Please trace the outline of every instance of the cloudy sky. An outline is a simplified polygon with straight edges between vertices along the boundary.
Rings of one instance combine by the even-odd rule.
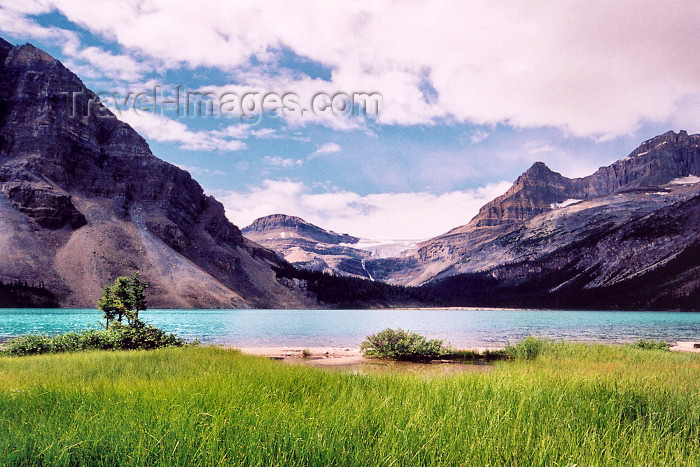
[[[280,212],[302,217],[325,228],[375,239],[424,239],[468,222],[482,204],[502,193],[517,176],[538,160],[567,176],[581,176],[628,154],[642,141],[669,130],[700,130],[700,1],[682,1],[500,1],[304,1],[46,0],[0,0],[0,33],[13,44],[33,43],[62,61],[94,91],[124,99],[120,115],[148,140],[155,155],[188,170],[207,190],[225,204],[229,218],[241,228],[260,216]],[[358,106],[346,112],[267,112],[242,118],[233,112],[199,116],[163,106],[157,112],[134,111],[127,97],[153,90],[156,85],[160,98],[172,99],[177,89],[240,96],[293,95],[302,110],[310,107],[314,95],[381,94],[380,112],[363,115]],[[148,108],[148,97],[141,97],[139,109]]]

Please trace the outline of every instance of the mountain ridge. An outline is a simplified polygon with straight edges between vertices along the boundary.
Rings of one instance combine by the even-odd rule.
[[[139,269],[150,286],[148,299],[154,307],[202,308],[275,307],[312,307],[316,304],[299,285],[277,281],[275,269],[286,265],[275,253],[244,238],[239,229],[225,218],[223,205],[205,193],[187,172],[154,157],[146,141],[128,125],[115,118],[70,70],[44,52],[31,45],[15,46],[0,38],[0,184],[0,280],[9,281],[31,278],[51,292],[60,306],[79,307],[94,306],[104,284]],[[66,93],[81,92],[74,117],[67,110]]]
[[[667,160],[674,157],[673,149],[680,147],[693,148],[700,148],[700,135],[689,135],[682,129],[678,134],[670,131],[645,141],[627,156],[599,169],[589,176],[571,179],[551,170],[542,162],[536,162],[517,179],[508,191],[482,207],[479,212],[468,224],[452,229],[448,234],[468,227],[485,227],[505,225],[515,221],[525,220],[552,209],[551,204],[560,203],[568,199],[579,199],[584,200],[607,195],[624,188],[639,188],[647,186],[657,186],[669,182],[673,179],[700,172],[700,154],[695,150],[691,159],[685,159],[686,165]]]

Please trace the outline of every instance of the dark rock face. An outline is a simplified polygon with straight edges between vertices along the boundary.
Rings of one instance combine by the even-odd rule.
[[[49,229],[59,229],[67,224],[74,229],[84,226],[87,222],[83,214],[78,211],[72,203],[71,196],[54,189],[50,186],[27,182],[13,183],[4,183],[1,190],[11,201],[14,207],[35,220],[41,227]]]
[[[544,235],[534,241],[534,253],[529,257],[524,256],[511,263],[503,263],[484,269],[444,276],[431,282],[427,287],[450,304],[460,303],[473,305],[591,309],[663,310],[674,309],[700,311],[700,195],[697,188],[694,195],[684,194],[678,201],[652,211],[646,215],[635,215],[626,222],[613,222],[621,213],[605,212],[606,222],[592,223],[566,242],[558,243],[556,248],[542,248],[548,243],[557,243],[552,235]],[[571,217],[563,222],[572,222]]]
[[[273,253],[245,239],[238,228],[225,218],[223,206],[213,198],[205,195],[200,185],[186,172],[153,156],[145,140],[126,124],[115,118],[71,71],[44,52],[30,45],[15,47],[0,38],[0,230],[0,269],[0,280],[40,279],[62,306],[95,306],[101,287],[118,275],[130,274],[137,268],[152,286],[150,300],[153,306],[184,307],[286,307],[313,305],[309,298],[278,283],[273,268],[285,264]]]

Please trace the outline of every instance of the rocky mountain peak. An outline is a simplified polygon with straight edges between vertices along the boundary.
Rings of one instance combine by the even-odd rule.
[[[536,162],[516,180],[511,188],[503,195],[486,204],[468,225],[453,230],[452,232],[478,227],[490,227],[508,225],[529,219],[544,212],[551,210],[553,205],[572,199],[589,199],[624,190],[661,186],[675,179],[691,175],[700,176],[700,135],[688,135],[687,131],[682,130],[677,133],[670,131],[645,141],[628,156],[600,169],[590,176],[574,179],[570,179],[550,169],[542,162]]]
[[[536,162],[516,180],[515,184],[526,185],[543,185],[560,183],[563,178],[561,174],[553,171],[543,162]]]
[[[677,133],[670,131],[650,139],[644,142],[627,156],[606,167],[602,167],[590,176],[574,180],[574,187],[578,197],[587,198],[602,196],[621,190],[660,186],[668,183],[675,179],[691,175],[700,175],[700,134],[689,135],[686,131],[682,130]]]
[[[690,145],[699,143],[700,139],[696,138],[700,135],[688,135],[687,131],[681,130],[677,133],[670,131],[652,138],[643,142],[640,146],[630,153],[628,157],[631,158],[648,153],[650,151],[661,148],[661,146],[665,144],[676,145]]]
[[[352,244],[357,243],[360,239],[347,234],[338,234],[332,231],[328,231],[306,221],[299,217],[280,214],[274,214],[259,218],[242,230],[243,234],[247,237],[255,241],[260,241],[266,239],[274,238],[297,237],[324,243],[331,244],[349,243]]]
[[[509,190],[504,194],[483,206],[477,215],[468,225],[474,227],[491,227],[511,224],[515,222],[526,220],[550,209],[552,204],[563,201],[566,197],[571,185],[570,180],[558,173],[553,171],[542,162],[536,162],[517,179]]]
[[[14,58],[17,62],[22,63],[30,63],[40,61],[51,63],[57,62],[52,56],[42,50],[37,48],[30,44],[26,44],[16,48]]]

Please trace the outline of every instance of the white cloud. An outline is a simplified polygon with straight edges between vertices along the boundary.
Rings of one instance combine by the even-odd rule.
[[[82,76],[94,77],[103,76],[118,80],[129,81],[137,80],[142,76],[149,65],[138,61],[128,55],[114,54],[95,46],[82,47],[77,33],[57,27],[44,27],[26,15],[48,13],[51,9],[50,3],[31,1],[18,3],[0,0],[0,30],[16,37],[50,43],[59,45],[66,56],[71,58],[66,63],[73,71],[80,72]]]
[[[228,218],[241,227],[245,227],[258,217],[278,213],[298,216],[324,228],[372,239],[424,239],[441,234],[453,228],[467,223],[478,211],[481,206],[507,190],[512,185],[506,181],[471,190],[450,192],[437,195],[423,192],[403,193],[385,193],[362,195],[347,191],[313,193],[304,183],[286,180],[265,180],[261,186],[242,192],[220,190],[211,192],[225,205]]]
[[[326,143],[320,146],[314,153],[315,154],[321,154],[332,153],[341,151],[341,147],[338,144],[330,142],[332,143]]]
[[[277,156],[266,156],[262,159],[264,163],[271,166],[283,168],[287,168],[295,166],[302,165],[304,161],[302,160],[288,158],[284,158]]]
[[[260,139],[275,138],[280,137],[273,128],[262,128],[261,129],[251,130],[250,135]]]
[[[203,168],[199,167],[180,164],[174,164],[179,168],[188,172],[192,175],[196,176],[205,175],[225,175],[226,173],[220,170]]]
[[[338,144],[330,142],[331,143],[326,143],[320,146],[311,154],[307,158],[307,160],[311,160],[326,154],[336,153],[341,151],[341,147]]]
[[[244,137],[246,127],[238,126],[231,126],[221,130],[197,131],[191,130],[183,123],[161,115],[145,114],[137,114],[132,111],[119,113],[118,118],[133,127],[136,131],[157,142],[173,142],[181,144],[179,149],[195,151],[236,151],[246,147],[245,143],[236,138]]]
[[[474,131],[473,131],[470,137],[471,142],[475,144],[482,142],[488,138],[489,134],[489,133],[484,130],[479,129]]]
[[[2,27],[30,37],[54,34],[49,27],[40,32],[36,23],[28,25],[24,13],[48,12],[55,7],[72,22],[118,43],[130,54],[139,53],[161,64],[217,67],[228,70],[248,70],[251,56],[270,67],[270,73],[237,74],[244,84],[285,87],[305,95],[313,91],[378,92],[384,97],[379,121],[389,124],[434,123],[438,119],[486,124],[505,123],[518,127],[554,126],[574,134],[607,138],[632,131],[645,121],[667,121],[683,100],[700,96],[700,73],[695,58],[699,53],[700,4],[693,0],[621,0],[600,5],[583,0],[535,0],[517,3],[494,0],[414,1],[408,5],[391,0],[354,2],[341,8],[332,3],[299,0],[233,3],[223,0],[201,0],[196,10],[217,13],[193,15],[190,2],[167,0],[143,2],[48,0],[40,2],[24,2],[20,12],[15,11],[15,26],[2,20]],[[330,82],[299,74],[279,73],[277,50],[284,46],[333,70]],[[80,55],[89,62],[122,60],[86,49]],[[334,125],[361,124],[350,119],[326,119]]]

